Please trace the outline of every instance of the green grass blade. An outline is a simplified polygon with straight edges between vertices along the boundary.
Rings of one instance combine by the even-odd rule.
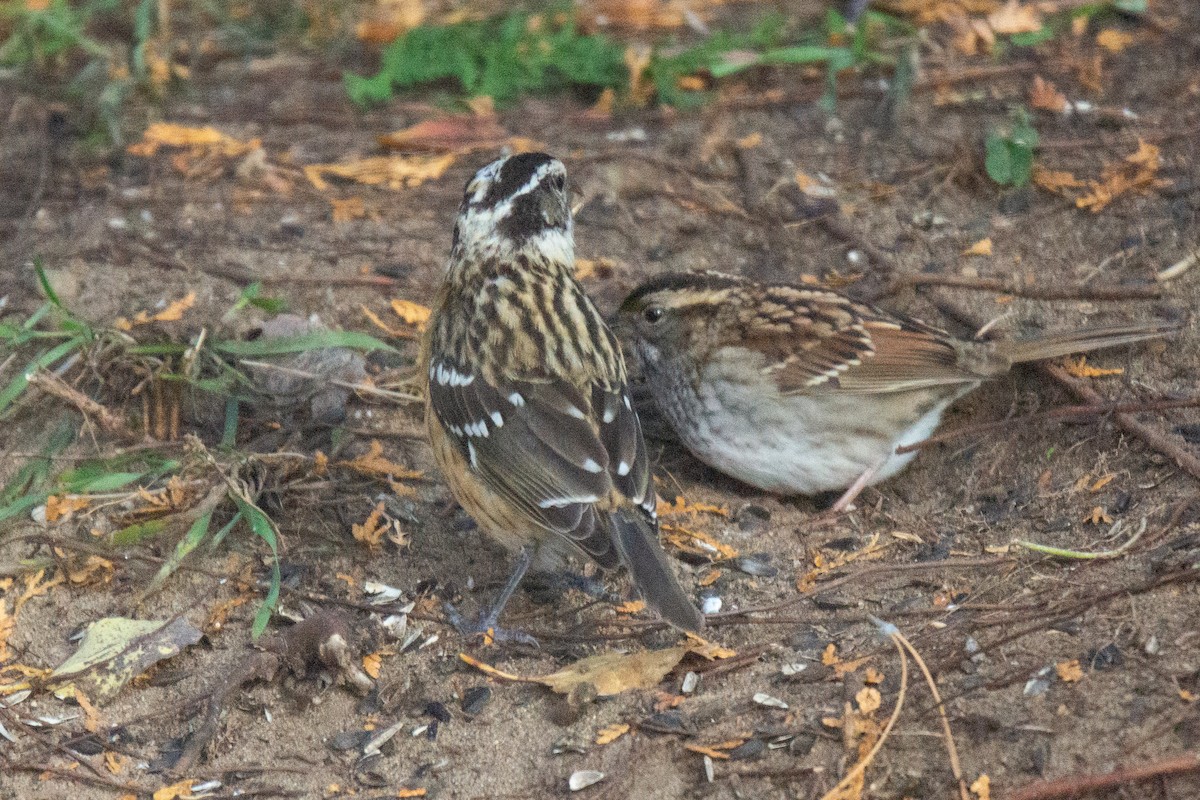
[[[49,367],[73,351],[83,346],[88,340],[83,337],[77,337],[61,343],[50,350],[45,352],[33,360],[11,380],[0,394],[0,415],[22,394],[28,385],[28,376],[39,369]]]
[[[258,507],[235,494],[232,494],[242,516],[248,520],[252,531],[269,545],[272,553],[272,572],[271,581],[266,597],[257,612],[251,630],[252,639],[257,640],[265,630],[277,605],[280,591],[281,580],[277,532],[273,521]]]
[[[179,567],[187,556],[198,547],[208,533],[211,523],[213,512],[209,511],[195,520],[184,537],[179,541],[174,552],[162,565],[157,573],[142,593],[143,597],[157,590]]]
[[[117,531],[113,534],[113,544],[118,547],[126,547],[135,545],[148,538],[155,536],[160,533],[167,527],[168,518],[161,518],[133,524]]]
[[[352,348],[366,351],[383,350],[394,351],[392,347],[370,335],[354,331],[331,331],[318,331],[293,337],[287,337],[260,339],[253,341],[217,341],[212,343],[212,349],[230,356],[252,358],[293,353],[329,348]]]
[[[40,257],[35,257],[33,261],[34,269],[41,287],[49,301],[55,306],[62,310],[63,306],[57,294],[52,287],[46,275],[42,265],[42,261]]]

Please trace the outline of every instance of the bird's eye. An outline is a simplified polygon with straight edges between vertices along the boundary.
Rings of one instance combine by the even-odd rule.
[[[551,184],[558,191],[562,191],[565,187],[565,178],[562,174],[557,174],[552,177]]]
[[[643,311],[643,318],[649,323],[656,323],[662,319],[666,313],[664,308],[660,306],[650,306]]]

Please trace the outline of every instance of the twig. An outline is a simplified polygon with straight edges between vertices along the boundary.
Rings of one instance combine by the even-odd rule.
[[[1117,548],[1098,552],[1091,552],[1063,549],[1019,539],[1013,540],[1013,544],[1040,553],[1057,557],[1084,560],[1101,560],[1114,558],[1129,550],[1140,538],[1147,528],[1147,517],[1142,517],[1139,529],[1124,543]],[[1118,520],[1109,531],[1109,535],[1115,535],[1122,526],[1123,520]]]
[[[1155,451],[1170,458],[1182,469],[1200,481],[1200,459],[1180,446],[1167,435],[1139,421],[1128,413],[1116,413],[1114,418],[1118,425],[1128,433],[1140,439]],[[1101,406],[1108,401],[1089,385],[1072,377],[1061,367],[1052,363],[1041,363],[1038,368],[1044,374],[1049,376],[1062,385],[1083,402]]]
[[[933,696],[943,729],[945,742],[953,774],[958,783],[961,800],[969,800],[967,785],[962,773],[959,757],[946,711],[935,680],[920,654],[897,627],[873,618],[875,623],[883,628],[892,638],[907,650],[919,667]]]
[[[28,384],[35,387],[76,407],[85,417],[94,418],[101,428],[108,432],[130,441],[137,442],[143,441],[143,437],[132,429],[117,415],[99,403],[68,384],[61,378],[44,370],[39,370],[28,376]]]
[[[895,707],[891,716],[871,750],[854,765],[834,788],[822,796],[821,800],[829,800],[845,796],[844,792],[847,787],[852,784],[873,760],[887,739],[902,710],[907,691],[908,673],[908,661],[898,637],[898,630],[891,626],[895,633],[889,633],[889,637],[892,641],[900,657],[901,671],[900,687],[897,695]]]
[[[1009,800],[1052,800],[1056,798],[1070,798],[1105,789],[1112,789],[1156,778],[1200,771],[1200,752],[1192,752],[1147,764],[1118,769],[1106,774],[1079,775],[1062,778],[1047,782],[1039,782],[1027,785],[1009,796]]]
[[[111,787],[127,789],[127,785],[113,779],[93,765],[79,754],[68,748],[21,720],[19,715],[4,704],[0,704],[0,712],[11,726],[21,730],[32,738],[45,749],[54,751],[79,764],[92,773],[102,782]]]
[[[244,359],[239,359],[240,364],[258,369],[270,370],[297,377],[328,382],[333,385],[363,394],[401,402],[421,402],[424,398],[420,396],[381,388],[363,383],[348,382],[340,379],[333,379],[308,371],[263,361]]]
[[[1086,285],[1030,286],[1017,282],[992,278],[975,278],[957,275],[947,275],[916,273],[905,273],[896,275],[894,288],[922,286],[943,286],[978,291],[994,292],[1033,299],[1056,300],[1123,301],[1141,299],[1155,299],[1161,297],[1161,287],[1152,285],[1146,286],[1090,286]]]
[[[1196,249],[1182,259],[1170,266],[1156,273],[1155,280],[1160,283],[1169,281],[1180,276],[1197,263],[1200,258],[1200,249]]]
[[[1149,402],[1099,405],[1084,405],[1066,406],[992,422],[963,426],[896,449],[898,455],[918,450],[931,444],[940,443],[969,435],[983,433],[999,429],[1008,430],[1011,426],[1038,420],[1079,417],[1102,416],[1113,414],[1156,412],[1178,409],[1200,407],[1200,396],[1187,399]]]

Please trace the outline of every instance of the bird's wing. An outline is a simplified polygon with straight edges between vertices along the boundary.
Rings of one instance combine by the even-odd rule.
[[[655,495],[649,488],[649,469],[638,420],[630,405],[625,385],[610,388],[594,385],[584,392],[561,380],[509,380],[492,382],[461,365],[444,360],[433,363],[430,374],[430,404],[443,429],[454,439],[472,471],[491,489],[505,498],[532,523],[565,536],[607,568],[619,561],[606,525],[598,525],[598,515],[611,506],[614,489],[653,516]]]

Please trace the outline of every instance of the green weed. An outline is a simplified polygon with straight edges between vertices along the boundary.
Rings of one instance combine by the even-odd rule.
[[[1034,151],[1038,143],[1038,135],[1031,123],[1029,115],[1025,109],[1019,108],[1011,112],[1009,124],[1005,127],[992,129],[985,142],[985,168],[989,177],[1001,186],[1021,187],[1028,184],[1032,174]]]

